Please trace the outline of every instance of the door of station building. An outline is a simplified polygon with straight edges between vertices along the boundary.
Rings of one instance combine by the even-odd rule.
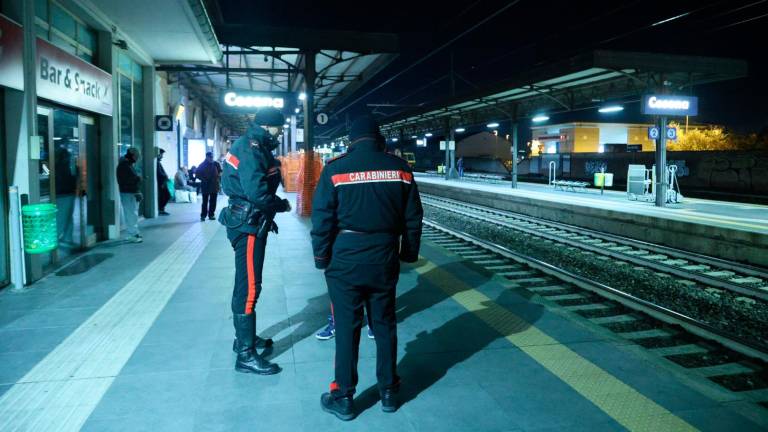
[[[94,227],[98,213],[98,150],[95,118],[75,112],[58,108],[38,107],[38,134],[42,137],[39,167],[39,178],[40,202],[51,202],[57,205],[57,228],[59,239],[59,247],[44,264],[54,264],[63,257],[85,249],[96,242],[96,235]]]

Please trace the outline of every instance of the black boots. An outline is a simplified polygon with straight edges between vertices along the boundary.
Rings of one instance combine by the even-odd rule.
[[[263,349],[267,348],[272,347],[274,343],[271,338],[264,339],[254,334],[254,347],[257,349]],[[233,352],[237,353],[239,349],[239,342],[236,337],[233,341],[233,346],[232,348]]]
[[[398,405],[397,391],[390,389],[385,389],[380,392],[380,398],[383,412],[391,413],[397,411]]]
[[[270,362],[259,355],[255,350],[254,342],[255,332],[255,314],[234,314],[233,318],[236,335],[236,342],[233,347],[237,354],[237,359],[235,365],[235,370],[239,372],[248,373],[254,373],[264,375],[269,375],[278,373],[282,370],[278,365]]]
[[[324,411],[333,414],[338,418],[344,421],[348,421],[354,419],[356,415],[354,404],[352,396],[336,397],[330,393],[323,393],[321,397],[321,406]]]

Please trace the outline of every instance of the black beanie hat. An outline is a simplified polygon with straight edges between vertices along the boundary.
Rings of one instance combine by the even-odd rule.
[[[285,122],[285,118],[281,111],[275,108],[269,107],[262,107],[256,112],[253,124],[261,126],[283,126]]]
[[[354,141],[363,137],[378,138],[380,135],[379,126],[375,119],[370,115],[364,115],[357,118],[352,124],[349,134],[350,140]]]

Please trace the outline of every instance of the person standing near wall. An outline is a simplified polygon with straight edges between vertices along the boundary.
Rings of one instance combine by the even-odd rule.
[[[141,243],[143,240],[138,228],[138,204],[143,197],[140,191],[141,178],[135,170],[134,165],[138,162],[139,156],[139,151],[135,148],[129,148],[125,156],[120,159],[116,172],[119,189],[123,220],[126,226],[126,230],[128,234],[127,240],[136,243]]]
[[[206,214],[209,220],[215,220],[214,216],[216,209],[218,192],[220,187],[220,179],[222,171],[222,167],[218,162],[214,161],[212,152],[207,152],[205,159],[197,169],[197,175],[201,182],[202,203],[201,210],[200,220],[205,222]]]
[[[168,182],[169,178],[161,163],[165,150],[160,148],[157,160],[157,172],[158,194],[158,200],[159,214],[165,216],[170,214],[164,210],[171,197],[167,182]]]

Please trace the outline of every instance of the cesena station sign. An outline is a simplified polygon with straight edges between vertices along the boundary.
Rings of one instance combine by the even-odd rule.
[[[677,116],[696,116],[698,109],[698,98],[691,96],[665,95],[645,95],[643,99],[642,113],[648,115]]]
[[[220,103],[222,108],[227,111],[250,112],[254,112],[260,108],[267,107],[275,108],[282,111],[286,109],[292,109],[293,102],[295,99],[294,94],[289,92],[257,92],[229,89],[221,92],[220,97]]]
[[[38,38],[36,47],[37,81],[37,96],[57,103],[109,116],[112,116],[113,106],[112,75],[72,55],[45,41]],[[21,26],[0,14],[0,85],[23,91],[23,32]]]

